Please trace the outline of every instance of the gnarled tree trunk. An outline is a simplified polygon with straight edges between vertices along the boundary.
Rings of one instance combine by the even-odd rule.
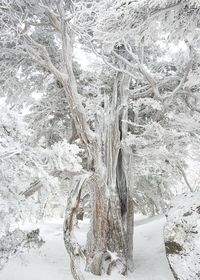
[[[132,271],[133,227],[133,203],[130,192],[130,188],[128,172],[129,160],[130,155],[126,148],[123,147],[122,140],[126,136],[127,130],[128,107],[127,106],[128,101],[125,95],[124,87],[128,82],[124,77],[120,77],[122,80],[121,90],[119,90],[119,78],[116,79],[116,84],[114,87],[112,105],[109,111],[106,119],[109,119],[109,122],[106,126],[106,143],[102,143],[100,139],[93,138],[92,141],[84,142],[87,146],[87,150],[93,162],[93,172],[88,181],[90,187],[91,209],[91,224],[86,246],[85,251],[86,270],[91,272],[96,275],[101,275],[104,267],[106,274],[111,274],[112,269],[116,266],[124,276],[128,269]],[[71,233],[66,225],[64,234],[66,246],[69,252],[70,245],[69,238]],[[68,210],[66,217],[66,221],[68,221],[74,210],[78,208],[78,204],[71,208],[71,215]],[[76,279],[83,279],[74,272],[75,262],[73,260],[73,273]],[[78,191],[76,201],[81,201]],[[104,148],[105,155],[102,155],[102,145]],[[125,99],[126,104],[120,104]],[[85,139],[89,138],[86,133]],[[102,134],[97,131],[97,134]],[[76,251],[80,251],[78,248]]]
[[[85,251],[86,263],[86,270],[91,272],[96,275],[101,275],[104,267],[107,274],[111,274],[112,269],[117,265],[121,273],[125,275],[128,269],[132,271],[133,227],[133,202],[131,197],[128,172],[129,160],[130,155],[122,145],[122,141],[127,134],[128,102],[127,93],[124,89],[128,82],[126,78],[120,76],[121,83],[117,77],[114,88],[112,102],[106,119],[109,119],[109,123],[106,126],[106,143],[102,143],[100,139],[96,139],[86,146],[93,161],[93,173],[89,179],[92,214],[91,217],[91,224]],[[105,155],[102,155],[102,145],[104,148]],[[66,230],[65,237],[69,234]],[[69,245],[67,242],[66,246],[68,249]],[[122,86],[119,91],[119,84]],[[101,159],[104,158],[105,162]],[[80,277],[76,279],[82,279]]]
[[[65,91],[67,100],[69,104],[73,123],[73,127],[74,133],[70,141],[78,137],[82,142],[87,153],[88,160],[88,164],[91,168],[89,173],[80,178],[68,202],[64,225],[64,239],[66,247],[71,259],[71,267],[72,273],[75,279],[80,280],[84,279],[79,263],[82,259],[86,261],[86,270],[87,270],[97,275],[101,275],[104,262],[107,263],[106,271],[109,275],[115,266],[120,266],[122,274],[126,274],[128,268],[131,269],[132,259],[133,219],[133,205],[130,193],[130,188],[128,172],[129,158],[129,154],[123,144],[123,140],[127,132],[128,96],[127,90],[130,80],[123,76],[116,77],[112,98],[109,103],[109,111],[107,111],[108,123],[104,122],[104,128],[106,135],[103,140],[100,136],[105,132],[96,130],[95,133],[91,130],[87,123],[80,97],[77,90],[77,86],[72,64],[72,51],[73,47],[72,30],[69,23],[64,14],[63,1],[56,1],[57,14],[51,11],[49,7],[42,5],[51,25],[60,35],[62,46],[61,54],[62,60],[62,71],[55,66],[52,61],[46,47],[37,42],[26,32],[28,27],[26,26],[24,32],[24,37],[29,44],[29,48],[31,55],[35,57],[40,64],[53,74],[62,85]],[[91,206],[92,212],[91,225],[85,250],[80,247],[73,234],[73,220],[79,205],[82,189],[85,184],[90,185],[91,195]]]

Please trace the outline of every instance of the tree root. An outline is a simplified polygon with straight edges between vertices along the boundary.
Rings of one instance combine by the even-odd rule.
[[[76,215],[80,202],[82,189],[86,182],[88,182],[88,179],[91,179],[88,174],[81,177],[75,187],[72,193],[69,197],[68,204],[66,211],[66,215],[64,225],[64,238],[65,246],[70,256],[71,264],[71,271],[73,276],[75,280],[84,280],[83,274],[81,270],[81,263],[82,261],[86,262],[86,258],[87,260],[87,266],[86,270],[96,275],[101,275],[103,269],[107,275],[111,275],[112,270],[117,267],[122,275],[127,275],[127,265],[118,257],[116,258],[111,255],[113,254],[106,250],[106,248],[92,251],[89,258],[87,259],[87,252],[84,252],[81,247],[78,243],[73,233],[74,219]]]
[[[111,275],[112,269],[118,265],[122,266],[121,267],[120,275],[121,273],[124,277],[127,273],[127,266],[118,258],[119,259],[115,259],[111,261],[108,267],[107,272],[108,275]]]
[[[89,266],[89,271],[96,275],[100,275],[102,274],[102,270],[106,262],[109,261],[109,264],[107,265],[105,269],[105,273],[108,275],[111,275],[112,271],[115,267],[119,266],[119,273],[124,276],[127,274],[127,265],[123,263],[123,262],[120,258],[114,259],[112,257],[110,253],[108,252],[98,252],[100,253],[96,253],[96,255],[92,258],[92,262]]]

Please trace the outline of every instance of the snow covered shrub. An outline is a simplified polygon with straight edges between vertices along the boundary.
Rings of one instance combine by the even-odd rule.
[[[39,229],[33,230],[31,232],[23,231],[19,229],[15,229],[14,231],[8,233],[0,238],[0,270],[2,269],[5,264],[9,259],[11,257],[18,253],[28,249],[42,246],[44,242],[39,235]]]
[[[200,278],[200,214],[200,193],[194,193],[190,194],[186,194],[176,197],[172,202],[167,218],[167,223],[164,229],[164,233],[166,252],[169,263],[172,271],[176,280],[199,280]]]

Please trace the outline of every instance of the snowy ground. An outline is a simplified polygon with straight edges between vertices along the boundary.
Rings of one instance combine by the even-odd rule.
[[[37,225],[40,227],[41,233],[46,242],[39,250],[32,250],[28,253],[21,254],[13,257],[0,273],[0,280],[73,280],[70,270],[69,263],[69,258],[63,245],[62,232],[62,223],[60,222]],[[134,273],[129,275],[127,279],[137,280],[174,280],[165,257],[162,233],[163,226],[165,222],[165,217],[159,216],[155,218],[137,219],[136,222],[134,238],[134,262],[135,268]],[[84,241],[85,237],[86,225],[82,223],[81,225],[81,229],[77,235]],[[103,276],[101,279],[126,279],[125,277],[113,275],[114,276]],[[88,274],[87,274],[87,280],[99,279],[101,278]]]

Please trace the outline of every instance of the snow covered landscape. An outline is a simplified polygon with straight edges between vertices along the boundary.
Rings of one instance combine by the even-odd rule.
[[[29,229],[39,225],[41,236],[45,238],[45,244],[39,249],[33,249],[28,252],[19,254],[11,259],[10,261],[0,273],[1,279],[4,280],[24,280],[28,279],[33,280],[35,279],[40,280],[48,279],[49,280],[73,280],[70,269],[70,261],[63,244],[62,219],[58,222],[54,221],[50,223],[34,225],[29,225]],[[136,217],[134,239],[134,272],[128,275],[128,279],[141,280],[174,280],[166,258],[163,236],[163,226],[165,222],[165,217],[159,216],[152,218],[140,216]],[[85,242],[87,224],[83,223],[80,223],[80,238],[82,242]],[[104,275],[101,279],[120,279],[124,279],[124,276],[114,275],[112,277]],[[99,279],[99,277],[86,273],[86,280]]]
[[[8,0],[0,0],[0,280],[82,280],[105,279],[163,280],[200,280],[200,42],[200,0]]]

